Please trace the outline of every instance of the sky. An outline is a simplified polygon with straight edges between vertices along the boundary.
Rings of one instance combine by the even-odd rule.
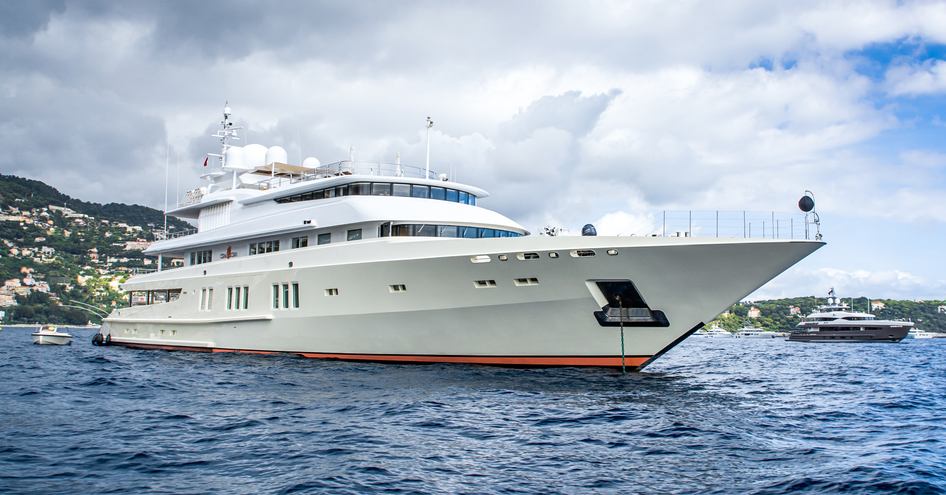
[[[347,158],[351,146],[359,160],[392,162],[397,152],[405,163],[424,166],[426,116],[432,116],[431,167],[491,192],[479,205],[504,213],[535,233],[550,224],[578,232],[584,223],[595,223],[600,234],[644,234],[659,230],[663,211],[793,212],[804,190],[814,191],[826,246],[753,294],[752,298],[824,295],[831,286],[844,296],[946,300],[946,2],[627,1],[329,2],[8,0],[0,3],[0,151],[0,172],[42,180],[84,201],[137,203],[163,209],[165,162],[170,160],[170,200],[198,185],[204,153],[219,151],[212,137],[225,100],[245,130],[243,143],[285,146],[292,162],[311,155],[327,163]]]

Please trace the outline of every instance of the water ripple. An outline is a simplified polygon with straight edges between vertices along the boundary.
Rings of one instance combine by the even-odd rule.
[[[28,331],[6,329],[0,337],[0,492],[21,493],[616,493],[946,493],[946,430],[942,413],[946,404],[946,341],[919,341],[890,345],[813,345],[772,341],[690,339],[642,373],[625,375],[609,370],[569,369],[515,369],[453,365],[388,365],[307,360],[289,356],[217,355],[92,347],[89,330],[77,330],[73,347],[30,346]]]

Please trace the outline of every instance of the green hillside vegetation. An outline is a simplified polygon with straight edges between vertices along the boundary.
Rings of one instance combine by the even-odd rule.
[[[90,304],[106,312],[126,300],[116,286],[137,270],[154,269],[154,260],[146,258],[140,248],[134,249],[133,243],[154,240],[154,232],[163,227],[164,217],[161,211],[143,206],[112,203],[103,205],[74,199],[39,181],[0,174],[0,215],[4,216],[0,224],[0,283],[14,279],[25,281],[28,276],[43,287],[33,286],[30,293],[17,293],[0,309],[6,313],[3,321],[9,323],[25,323],[38,322],[83,324],[90,319],[89,313],[65,306],[73,302]],[[191,225],[178,219],[168,218],[169,231],[192,229]],[[2,292],[10,299],[14,288],[4,288]]]

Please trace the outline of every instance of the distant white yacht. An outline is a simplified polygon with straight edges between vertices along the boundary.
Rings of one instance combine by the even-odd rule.
[[[702,337],[725,338],[729,338],[733,337],[733,334],[717,326],[715,326],[708,328],[704,328],[695,333]]]
[[[313,358],[395,362],[440,362],[527,366],[622,366],[641,369],[728,307],[825,244],[809,240],[634,237],[579,236],[537,236],[506,216],[480,206],[488,192],[423,168],[346,160],[325,164],[311,157],[291,166],[284,149],[253,144],[241,147],[230,144],[239,137],[226,107],[218,134],[223,149],[212,157],[219,163],[203,176],[207,184],[188,193],[171,215],[197,222],[196,232],[155,242],[145,253],[158,256],[159,272],[131,277],[124,285],[131,306],[114,310],[105,320],[95,341],[137,348],[218,352],[287,353]],[[185,266],[167,270],[170,260]],[[517,201],[532,201],[527,190]]]
[[[907,338],[922,339],[942,338],[946,338],[946,333],[936,332],[932,332],[913,328],[907,333]]]
[[[783,338],[787,336],[787,333],[780,332],[776,332],[747,325],[738,330],[733,336],[737,338],[752,339],[768,339]]]

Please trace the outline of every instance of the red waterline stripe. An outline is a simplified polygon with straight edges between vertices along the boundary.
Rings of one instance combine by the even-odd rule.
[[[112,344],[131,348],[176,351],[258,354],[262,355],[293,354],[307,358],[355,361],[413,363],[453,363],[522,366],[573,366],[618,367],[622,366],[621,357],[605,356],[467,356],[445,355],[403,355],[324,353],[269,351],[165,345],[157,344],[127,343],[112,340]],[[627,356],[624,361],[625,366],[635,368],[647,362],[651,356]]]

